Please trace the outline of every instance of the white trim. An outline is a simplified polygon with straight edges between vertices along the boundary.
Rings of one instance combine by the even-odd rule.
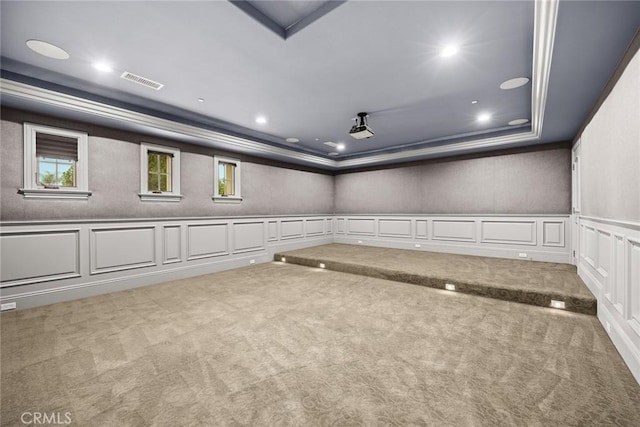
[[[23,187],[17,191],[26,198],[53,199],[87,199],[92,194],[88,189],[88,133],[75,131],[43,125],[28,123],[23,123],[23,151],[24,155],[23,162]],[[38,133],[53,135],[77,140],[77,153],[78,159],[75,163],[75,172],[76,186],[56,189],[46,189],[39,185],[36,176],[37,171],[36,142]]]
[[[237,204],[242,202],[242,183],[241,162],[240,160],[227,157],[219,156],[214,155],[213,159],[214,165],[214,194],[212,198],[215,203],[230,203]],[[235,165],[234,172],[234,182],[235,194],[232,196],[228,196],[220,195],[218,186],[219,174],[218,174],[220,162],[233,164]]]
[[[91,191],[70,190],[62,189],[33,189],[21,188],[17,192],[25,197],[23,198],[44,199],[72,199],[87,200],[92,193]]]
[[[531,131],[511,135],[450,144],[438,147],[432,147],[366,156],[352,159],[336,160],[261,143],[244,138],[237,137],[136,112],[5,79],[0,79],[0,93],[4,96],[10,96],[64,109],[154,129],[160,129],[170,133],[196,138],[201,145],[211,146],[258,155],[272,156],[332,169],[337,169],[389,162],[432,157],[451,154],[467,150],[506,147],[517,143],[534,141],[540,139],[547,96],[558,9],[558,0],[535,1],[534,34],[534,42],[532,62],[532,87],[531,100],[532,106]]]
[[[139,194],[141,201],[168,202],[179,202],[183,196],[180,193],[180,150],[176,148],[165,146],[161,146],[142,142],[140,145],[140,160],[141,182],[141,190]],[[148,191],[148,151],[153,151],[168,154],[172,156],[171,165],[171,192],[153,193]]]

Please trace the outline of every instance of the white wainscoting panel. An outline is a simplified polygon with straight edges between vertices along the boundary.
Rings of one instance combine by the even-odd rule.
[[[234,232],[234,254],[264,250],[264,222],[260,221],[256,221],[252,222],[237,222],[233,224]]]
[[[376,234],[375,225],[376,220],[371,218],[347,218],[347,234],[352,235],[366,235],[373,236]]]
[[[69,229],[67,230],[60,230],[25,232],[4,232],[0,234],[1,256],[1,279],[3,287],[76,277],[80,277],[79,229]]]
[[[334,237],[325,235],[325,226],[334,219],[328,215],[297,215],[293,216],[144,219],[84,220],[75,221],[3,222],[0,237],[2,251],[1,302],[16,302],[18,309],[22,309],[185,278],[258,263],[271,262],[276,252],[332,243]],[[309,233],[305,235],[303,226],[306,222]],[[280,236],[288,237],[292,240],[281,241]]]
[[[213,224],[192,224],[188,225],[188,260],[199,259],[213,257],[224,256],[229,254],[228,245],[228,231],[229,225],[226,223],[217,223]]]
[[[337,230],[333,240],[338,243],[359,244],[406,249],[509,258],[518,258],[522,252],[526,252],[526,258],[537,261],[571,263],[571,248],[564,244],[572,240],[565,234],[570,232],[569,215],[559,216],[544,215],[536,216],[513,215],[509,216],[434,215],[340,215],[336,217]],[[549,228],[547,242],[552,244],[543,245],[543,223],[549,223]]]
[[[433,230],[432,232],[433,240],[454,241],[475,242],[476,238],[475,237],[476,223],[472,220],[433,220],[432,223]]]
[[[179,225],[164,225],[163,228],[164,237],[163,254],[163,264],[168,264],[182,261],[181,226]]]
[[[282,240],[300,238],[304,237],[304,220],[300,219],[298,220],[286,220],[281,222],[281,231],[280,235]]]
[[[424,220],[417,220],[415,221],[416,225],[416,238],[421,239],[428,239],[428,221]]]
[[[328,233],[330,234],[333,233],[333,224],[334,220],[330,218],[331,219],[326,219],[327,234]]]
[[[630,323],[639,338],[640,336],[640,239],[638,240],[628,238],[628,260],[629,266],[628,279],[629,299]]]
[[[276,221],[268,221],[268,242],[278,241],[278,222]]]
[[[412,238],[412,221],[409,217],[409,219],[378,219],[378,236],[384,237],[407,238]]]
[[[481,222],[481,243],[493,243],[527,245],[536,245],[536,221],[482,221]]]
[[[561,247],[565,247],[565,234],[564,227],[565,223],[562,221],[548,221],[544,220],[546,221],[542,221],[543,227],[543,246]]]
[[[612,274],[610,278],[610,283],[609,292],[605,295],[615,309],[620,315],[624,315],[624,306],[626,285],[625,258],[625,239],[623,235],[616,234],[614,235],[613,258],[613,263]]]
[[[636,379],[640,382],[640,224],[628,222],[588,217],[579,217],[581,233],[578,267],[578,273],[598,300],[598,317]]]
[[[96,274],[133,269],[147,267],[156,265],[156,226],[138,226],[136,227],[101,228],[92,228],[90,235],[91,243],[90,248],[91,274]]]
[[[306,236],[316,236],[325,234],[324,226],[325,226],[325,219],[314,219],[312,220],[306,220]]]

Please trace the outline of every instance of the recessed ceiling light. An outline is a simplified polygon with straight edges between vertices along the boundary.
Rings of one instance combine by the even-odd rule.
[[[477,121],[481,123],[487,122],[491,119],[491,115],[487,113],[482,113],[477,116]]]
[[[107,63],[102,62],[98,62],[93,64],[93,67],[102,72],[113,72],[113,68],[108,65]]]
[[[337,145],[336,143],[331,141],[326,141],[328,142],[324,142],[323,144],[329,146],[336,149]]]
[[[291,138],[286,138],[286,140],[284,141],[291,143],[295,143],[299,142],[299,139],[294,137],[289,137]]]
[[[257,124],[266,124],[267,122],[267,121],[266,117],[262,116],[257,116],[255,120]]]
[[[336,147],[337,150],[339,151],[343,151],[345,148],[345,144],[343,143],[338,143]]]
[[[441,50],[441,56],[444,57],[449,57],[454,55],[458,53],[459,49],[456,45],[450,45],[445,47]]]
[[[529,82],[529,78],[523,77],[518,77],[520,78],[516,78],[508,80],[504,82],[500,85],[500,88],[505,90],[517,88],[523,86]]]
[[[202,103],[206,101],[205,100],[204,98],[198,98],[197,101]]]
[[[479,101],[477,100],[473,100],[472,99],[471,104],[478,104]]]
[[[327,154],[330,156],[337,156],[340,154],[337,152],[331,152]]]
[[[511,121],[507,124],[512,126],[524,124],[530,121],[527,119],[516,119]]]
[[[57,59],[68,59],[70,56],[66,51],[61,48],[49,43],[43,41],[37,40],[32,39],[27,41],[26,44],[30,49],[39,54],[50,58]]]

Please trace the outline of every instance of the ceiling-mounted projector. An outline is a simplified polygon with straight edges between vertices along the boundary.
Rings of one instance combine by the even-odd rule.
[[[356,122],[349,132],[352,137],[356,139],[364,139],[369,138],[374,135],[374,133],[371,128],[367,125],[366,120],[368,116],[367,112],[362,112],[357,114],[359,119],[353,119],[357,121]]]

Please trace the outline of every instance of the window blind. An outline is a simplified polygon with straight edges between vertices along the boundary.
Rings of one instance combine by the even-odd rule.
[[[36,157],[41,158],[61,159],[78,161],[78,142],[75,138],[71,138],[54,135],[36,133]]]

